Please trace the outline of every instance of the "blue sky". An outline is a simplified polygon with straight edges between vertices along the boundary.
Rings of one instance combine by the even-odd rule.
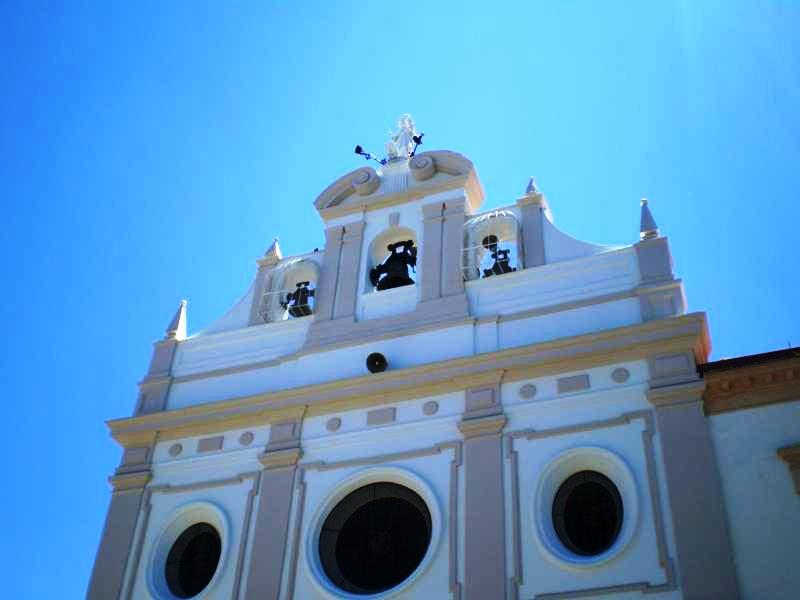
[[[533,174],[550,201],[558,227],[579,238],[602,243],[633,243],[638,236],[639,198],[646,195],[663,234],[669,235],[677,272],[685,282],[690,309],[708,311],[715,359],[800,345],[798,248],[800,216],[800,2],[499,3],[271,2],[241,3],[163,2],[73,3],[4,2],[0,7],[0,56],[4,58],[0,110],[0,195],[6,223],[0,241],[3,289],[0,375],[8,432],[4,437],[10,470],[0,500],[7,522],[0,550],[8,598],[80,598],[85,591],[109,496],[106,478],[117,464],[119,451],[107,435],[104,419],[129,415],[152,349],[181,298],[188,298],[190,333],[222,314],[247,289],[258,258],[277,234],[286,255],[322,246],[322,228],[311,202],[331,181],[362,163],[351,151],[355,143],[377,150],[399,114],[410,111],[425,134],[426,147],[458,150],[474,160],[487,195],[486,208],[512,203]]]

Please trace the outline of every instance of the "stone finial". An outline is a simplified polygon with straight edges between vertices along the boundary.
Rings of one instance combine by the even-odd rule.
[[[275,237],[265,253],[264,257],[257,261],[260,266],[269,266],[277,264],[282,258],[282,254],[280,249],[278,237]]]
[[[177,311],[170,322],[166,331],[165,339],[173,339],[179,341],[186,338],[187,320],[186,311],[187,301],[182,299]]]
[[[525,192],[526,196],[527,195],[541,194],[536,183],[535,178],[531,176],[527,185]]]
[[[648,202],[646,198],[642,198],[641,203],[640,239],[642,241],[658,237],[659,233],[658,227],[648,207]]]

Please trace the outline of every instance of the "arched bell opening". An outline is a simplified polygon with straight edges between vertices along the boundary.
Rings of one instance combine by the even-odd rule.
[[[319,279],[319,267],[316,262],[308,259],[290,259],[279,264],[273,272],[269,288],[263,295],[259,313],[265,322],[272,322],[289,320],[309,316],[314,313],[317,283]]]
[[[412,229],[401,227],[393,227],[376,236],[370,244],[366,273],[367,277],[366,290],[380,291],[417,284],[417,254],[418,250],[416,233]]]
[[[501,275],[523,269],[521,238],[519,223],[513,212],[506,210],[498,210],[492,212],[476,216],[466,222],[464,229],[464,242],[462,266],[465,281]]]

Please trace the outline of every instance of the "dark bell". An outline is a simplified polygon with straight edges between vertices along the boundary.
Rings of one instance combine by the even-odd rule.
[[[490,250],[494,251],[496,248],[499,241],[496,235],[491,234],[483,238],[482,243],[483,247]]]
[[[366,362],[367,369],[372,373],[377,373],[385,371],[388,365],[387,359],[383,354],[375,352],[368,355]]]

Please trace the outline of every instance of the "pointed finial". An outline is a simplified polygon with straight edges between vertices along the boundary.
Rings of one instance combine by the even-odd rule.
[[[279,244],[278,237],[275,237],[265,253],[264,257],[257,261],[260,266],[271,266],[277,264],[282,259],[282,255]]]
[[[534,177],[531,176],[528,183],[525,191],[526,195],[531,195],[540,193]]]
[[[659,233],[658,227],[648,207],[648,202],[646,198],[642,198],[641,203],[640,239],[642,241],[658,237]]]
[[[173,339],[179,341],[186,338],[187,320],[186,312],[187,300],[181,300],[180,304],[166,331],[165,339]]]

